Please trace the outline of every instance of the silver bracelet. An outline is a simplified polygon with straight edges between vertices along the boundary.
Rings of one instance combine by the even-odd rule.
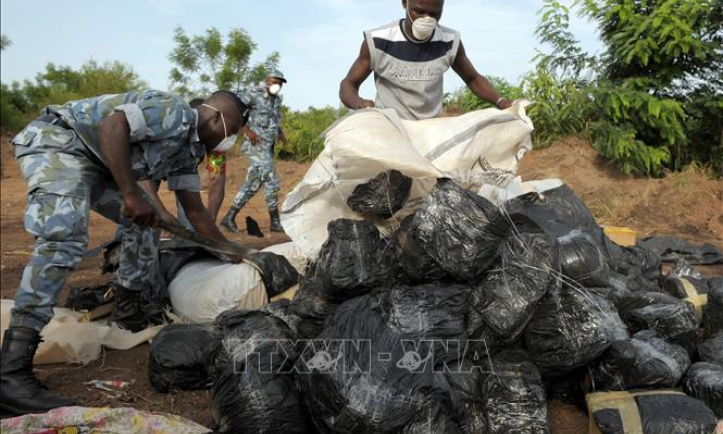
[[[499,102],[504,99],[506,98],[503,97],[499,97],[496,102],[495,105],[496,106],[498,107],[499,106]]]

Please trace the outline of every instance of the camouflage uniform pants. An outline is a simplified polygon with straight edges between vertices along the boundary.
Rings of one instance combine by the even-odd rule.
[[[264,185],[264,195],[266,204],[269,209],[278,209],[279,178],[273,162],[273,157],[263,158],[250,157],[250,166],[247,174],[247,178],[235,197],[234,202],[234,206],[241,208],[258,192],[262,184]]]
[[[15,153],[20,168],[28,184],[27,206],[24,220],[25,228],[36,239],[34,252],[24,271],[16,295],[10,323],[14,327],[27,327],[40,331],[50,320],[60,292],[70,272],[81,260],[87,248],[89,215],[91,209],[124,226],[132,225],[122,215],[122,196],[109,171],[99,163],[73,131],[35,120],[28,128],[34,136],[26,143],[14,143]],[[143,258],[139,258],[137,264],[142,267]],[[132,263],[131,258],[125,258],[126,264]],[[145,252],[143,246],[137,249]]]

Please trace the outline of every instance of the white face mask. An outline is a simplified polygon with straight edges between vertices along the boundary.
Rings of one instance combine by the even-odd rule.
[[[274,95],[275,95],[279,94],[282,88],[281,85],[277,84],[272,84],[268,89],[269,94]]]
[[[412,19],[407,6],[407,14],[409,19],[412,20],[412,29],[413,35],[417,40],[424,41],[430,38],[434,32],[436,28],[437,24],[437,19],[427,16],[420,17],[415,20]]]
[[[202,104],[202,105],[218,113],[221,117],[222,123],[224,130],[224,139],[212,149],[215,152],[225,152],[231,149],[234,145],[237,139],[237,133],[230,136],[227,135],[227,129],[224,116],[222,112],[214,107],[206,104]]]
[[[232,149],[235,144],[237,140],[237,133],[227,137],[218,144],[213,150],[215,152],[219,152],[224,153]]]

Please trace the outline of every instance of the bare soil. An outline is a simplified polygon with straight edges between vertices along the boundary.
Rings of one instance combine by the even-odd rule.
[[[525,157],[520,171],[524,179],[562,178],[584,199],[601,224],[632,227],[641,235],[674,234],[698,243],[709,242],[723,250],[723,181],[707,179],[702,170],[692,169],[657,179],[625,176],[601,159],[587,142],[569,138],[546,149],[533,151]],[[64,365],[47,365],[36,368],[37,375],[53,390],[78,399],[84,406],[132,406],[139,409],[177,414],[211,427],[210,392],[192,392],[161,394],[154,391],[147,378],[148,344],[126,351],[105,351],[101,359],[84,366]],[[26,193],[26,185],[13,158],[7,135],[3,135],[0,145],[2,164],[0,187],[0,295],[6,299],[14,296],[23,268],[33,249],[33,238],[23,230]],[[269,221],[262,195],[258,194],[244,210],[243,215],[250,215],[258,222],[266,238],[254,238],[242,233],[230,237],[238,242],[258,249],[289,240],[282,234],[273,234],[268,231]],[[548,404],[553,432],[559,434],[581,433],[586,431],[587,418],[583,410],[551,400]],[[67,282],[66,287],[98,285],[110,278],[101,274],[99,257],[83,261]],[[222,214],[226,210],[246,174],[247,160],[234,156],[228,163],[227,189]],[[281,182],[282,197],[302,179],[309,165],[280,161],[277,166]],[[123,398],[118,399],[98,390],[89,390],[82,384],[93,379],[135,381]],[[90,221],[91,248],[109,239],[115,231],[115,224],[93,214]],[[161,197],[172,211],[175,206],[172,194],[162,187]],[[700,267],[707,275],[723,275],[723,267]],[[203,174],[204,187],[209,184]]]

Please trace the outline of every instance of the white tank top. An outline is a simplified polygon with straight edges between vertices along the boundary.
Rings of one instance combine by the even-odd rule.
[[[460,35],[457,31],[438,25],[432,37],[427,42],[417,42],[407,35],[402,26],[404,20],[399,20],[379,28],[363,32],[371,54],[371,68],[374,73],[377,94],[375,104],[379,108],[394,108],[401,118],[414,120],[434,118],[441,114],[443,99],[443,75],[452,65],[459,49]]]

